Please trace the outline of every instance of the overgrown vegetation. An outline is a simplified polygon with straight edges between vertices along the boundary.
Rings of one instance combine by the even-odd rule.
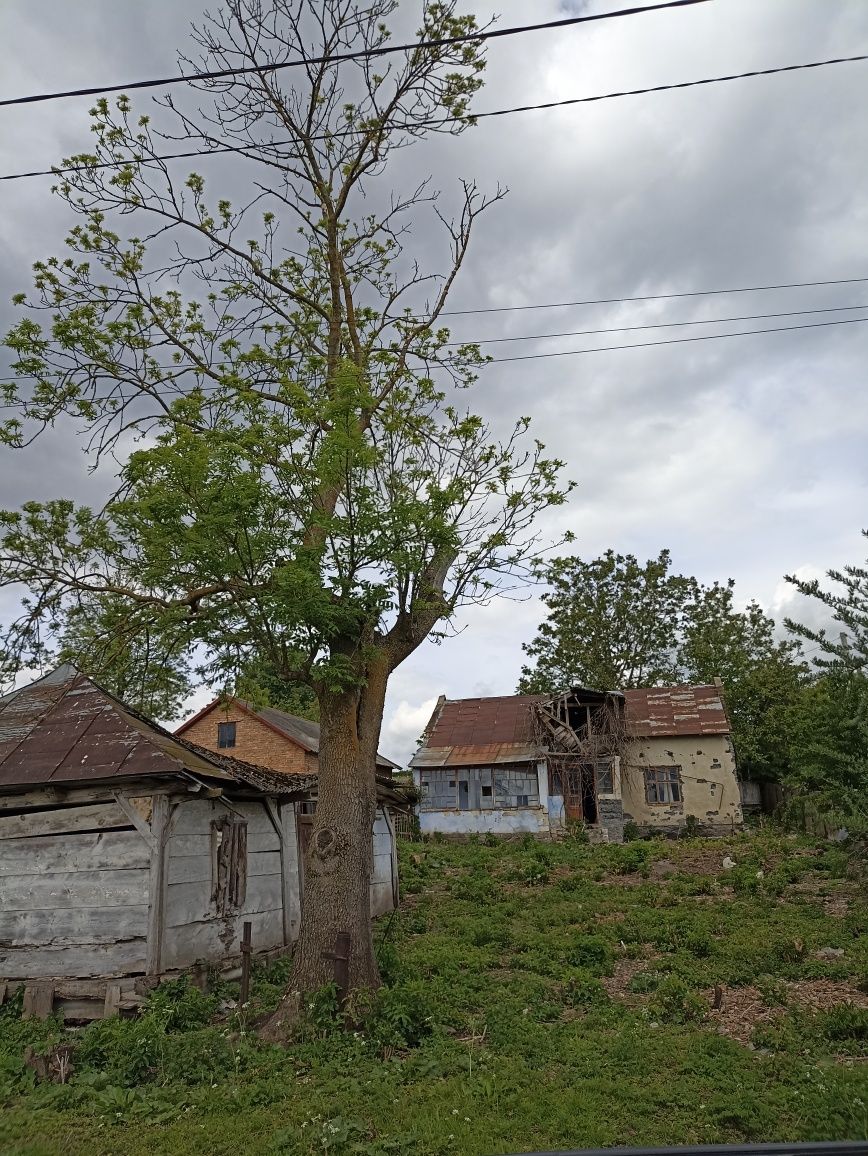
[[[222,984],[206,995],[182,981],[157,990],[138,1020],[108,1020],[70,1032],[57,1024],[20,1021],[20,999],[0,1008],[0,1145],[4,1153],[189,1153],[482,1154],[595,1145],[868,1138],[868,908],[848,849],[766,831],[717,842],[649,841],[620,846],[525,842],[418,843],[402,847],[403,906],[397,916],[378,925],[375,938],[384,986],[370,1006],[347,1009],[365,1030],[346,1030],[329,987],[309,998],[296,1041],[288,1049],[262,1046],[252,1032],[257,1018],[277,1004],[289,975],[288,959],[257,970],[250,1007],[237,1009],[235,985]],[[44,1053],[64,1039],[75,1039],[73,1076],[67,1084],[37,1084],[22,1059],[25,1045]]]

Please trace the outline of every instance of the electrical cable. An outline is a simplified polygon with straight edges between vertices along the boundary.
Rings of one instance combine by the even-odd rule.
[[[513,362],[603,352],[607,352],[647,347],[715,340],[757,334],[764,334],[832,326],[857,324],[868,321],[868,317],[800,324],[793,326],[773,327],[727,333],[668,339],[650,342],[643,342],[565,351],[519,355],[489,359],[486,364]]]
[[[834,280],[822,280],[736,287],[632,296],[578,300],[540,304],[488,307],[472,309],[442,311],[441,316],[461,316],[560,308],[607,304],[631,303],[719,295],[835,285],[862,283],[868,282],[868,276]]]
[[[471,344],[483,345],[512,342],[544,340],[576,336],[695,326],[808,315],[833,312],[868,310],[868,304],[830,307],[784,312],[778,312],[684,321],[649,323],[638,325],[588,329],[556,333],[477,339],[471,342],[463,341],[452,341],[444,343],[447,347]]]
[[[421,49],[447,47],[464,43],[472,43],[537,31],[560,28],[619,17],[633,16],[668,9],[687,7],[709,2],[709,0],[668,0],[652,6],[632,7],[607,12],[570,17],[542,23],[487,30],[456,36],[407,43],[326,56],[302,58],[271,64],[243,66],[119,84],[37,94],[0,100],[0,107],[19,105],[76,97],[128,91],[207,80],[212,80],[253,73],[261,75],[291,68],[320,64],[330,64],[377,57],[400,52],[415,52]]]
[[[860,304],[791,311],[685,321],[649,323],[632,326],[628,325],[544,334],[534,334],[510,337],[468,339],[445,342],[444,347],[459,347],[469,345],[484,345],[508,342],[548,340],[576,336],[605,334],[692,326],[715,325],[740,321],[757,320],[838,312],[868,310],[868,304]],[[174,362],[170,364],[153,364],[149,369],[168,371],[199,370],[197,363],[183,362]],[[4,380],[32,380],[31,375],[7,375]]]
[[[868,54],[862,54],[770,68],[695,80],[548,102],[484,111],[467,115],[473,121],[539,110],[544,110],[647,94],[688,88],[846,63],[868,61]],[[144,163],[140,157],[127,160],[102,162],[92,164],[52,168],[0,175],[0,181],[9,181],[46,176],[57,176]],[[173,153],[156,154],[147,161],[159,161],[185,159],[201,156],[234,154],[248,156],[246,146],[216,146],[211,148],[191,150]],[[264,142],[260,147],[272,149],[293,146],[293,141]],[[343,131],[327,134],[332,138],[355,135],[354,131]],[[433,127],[444,122],[432,120],[420,123],[417,127]],[[328,138],[323,134],[312,139],[323,140]]]
[[[685,338],[667,339],[659,341],[633,343],[584,349],[494,358],[488,359],[483,365],[605,352],[696,342],[753,335],[775,333],[868,322],[868,317],[801,324],[793,326],[772,327],[720,334],[703,335]],[[113,400],[120,401],[129,401],[152,394],[161,397],[185,397],[184,393],[178,390],[166,391],[142,389],[133,394],[116,393],[111,396],[77,399],[94,404]],[[28,402],[0,404],[0,410],[19,409]],[[213,384],[208,389],[220,389],[219,385]],[[174,366],[171,368],[196,368],[194,367]],[[22,377],[18,380],[30,380]],[[17,380],[8,378],[4,380]]]

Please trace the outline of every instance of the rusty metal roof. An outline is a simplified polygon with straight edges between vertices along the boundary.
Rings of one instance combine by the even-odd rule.
[[[722,687],[714,685],[632,689],[624,691],[627,723],[631,733],[637,737],[728,734],[731,728],[724,704]]]
[[[551,695],[514,695],[510,696],[456,700],[440,699],[424,734],[422,744],[410,762],[411,767],[482,766],[533,761],[545,756],[535,739],[531,708],[534,702],[550,701]],[[623,694],[629,731],[637,738],[653,736],[727,734],[730,730],[720,687],[712,686],[648,688],[615,692]]]
[[[289,778],[271,770],[217,755],[177,737],[130,708],[67,663],[38,680],[0,699],[0,789],[136,778],[140,776],[192,774],[212,779],[239,782],[269,793],[286,795],[306,792],[315,778],[311,776]]]
[[[541,753],[535,738],[530,707],[533,702],[544,700],[547,696],[516,695],[510,696],[456,700],[440,700],[426,729],[422,745],[411,761],[411,766],[481,766],[532,761],[540,757]]]

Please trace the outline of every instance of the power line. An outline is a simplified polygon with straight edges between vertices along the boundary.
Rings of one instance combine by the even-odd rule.
[[[652,6],[632,7],[607,12],[563,18],[555,21],[483,31],[458,36],[419,41],[320,57],[302,58],[278,63],[235,67],[113,85],[37,94],[0,100],[0,106],[10,106],[83,96],[89,96],[166,86],[195,81],[212,80],[254,73],[260,74],[316,64],[329,64],[377,57],[400,52],[414,52],[421,49],[447,47],[464,43],[474,43],[536,31],[555,29],[613,18],[638,15],[648,12],[692,6],[709,0],[668,0]]]
[[[643,295],[538,304],[492,307],[473,309],[443,311],[442,316],[460,316],[560,308],[591,305],[631,303],[719,295],[797,288],[862,283],[868,282],[868,276],[834,280],[822,280],[706,290]]]
[[[489,359],[485,364],[491,364],[566,356],[573,356],[591,353],[620,351],[630,349],[696,342],[761,334],[784,332],[830,326],[868,322],[868,317],[802,324],[793,326],[773,327],[718,334],[607,346],[584,349]],[[100,397],[76,399],[92,404],[110,401],[131,401],[148,396],[181,398],[187,396],[182,390],[149,390],[143,389],[132,394],[117,393]],[[0,404],[0,410],[20,409],[25,402]],[[220,389],[217,383],[207,386],[213,390]],[[7,378],[4,380],[29,380],[29,378]],[[182,365],[171,368],[196,368]]]
[[[840,306],[784,312],[777,312],[685,321],[650,323],[638,325],[588,329],[556,333],[477,339],[471,342],[465,341],[451,341],[444,344],[449,347],[470,344],[484,345],[511,342],[544,340],[576,336],[659,329],[708,325],[751,320],[760,320],[818,314],[833,312],[868,310],[868,304],[860,305]]]
[[[693,326],[714,325],[739,321],[760,320],[836,312],[868,310],[868,304],[860,304],[793,311],[734,316],[685,321],[650,323],[640,325],[607,327],[557,333],[523,335],[514,337],[482,338],[445,342],[443,347],[457,347],[469,345],[484,345],[508,342],[547,340],[575,336],[605,334]],[[177,371],[198,370],[202,372],[200,365],[194,362],[174,362],[170,364],[152,364],[148,369],[166,371]],[[32,375],[5,375],[4,381],[32,381]],[[209,367],[219,371],[220,362]],[[753,330],[747,332],[765,332],[765,330]],[[109,370],[103,370],[107,375]]]
[[[868,321],[868,317],[801,324],[792,326],[766,328],[720,334],[703,335],[691,337],[667,339],[649,342],[644,342],[566,351],[520,355],[490,359],[488,364],[531,360],[638,348],[722,339],[757,334],[764,334],[839,325],[857,324]]]
[[[469,114],[472,121],[540,110],[550,110],[556,108],[707,85],[847,63],[868,61],[868,54],[864,54],[789,65],[629,90],[622,90],[576,98],[485,111]],[[0,175],[0,182],[46,176],[56,176],[103,169],[124,167],[130,164],[143,163],[142,157],[128,160],[100,162],[92,164],[62,167]],[[173,153],[155,154],[147,160],[172,160],[224,154],[246,155],[250,146],[216,146],[208,149],[198,149]],[[291,139],[266,143],[262,146],[271,149],[293,146]],[[353,135],[351,130],[319,135],[313,138],[317,140]],[[421,121],[419,127],[431,127],[442,124],[442,120]]]

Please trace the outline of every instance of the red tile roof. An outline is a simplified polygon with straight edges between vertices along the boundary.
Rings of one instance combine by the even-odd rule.
[[[542,756],[534,735],[531,707],[534,702],[548,700],[547,695],[516,695],[499,697],[441,701],[437,705],[423,737],[423,742],[411,762],[411,766],[481,766],[502,763],[534,761]],[[632,734],[638,738],[659,736],[727,734],[730,730],[720,686],[648,688],[624,691],[627,723]]]

